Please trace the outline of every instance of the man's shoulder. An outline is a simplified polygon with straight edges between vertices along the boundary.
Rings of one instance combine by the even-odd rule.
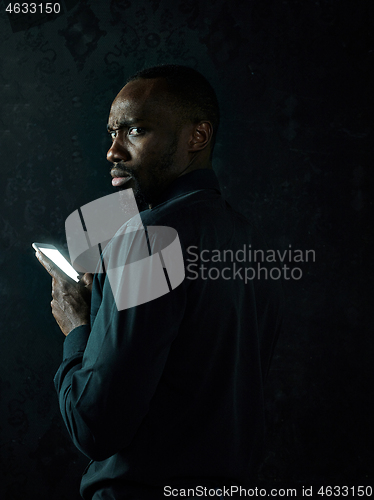
[[[176,230],[182,243],[187,246],[201,244],[215,246],[227,246],[231,240],[239,237],[249,242],[257,231],[252,222],[242,214],[233,209],[220,193],[212,190],[200,190],[169,201],[152,209],[140,213],[141,219],[144,226],[166,226]]]
[[[223,209],[224,201],[219,193],[209,190],[197,190],[174,198],[153,208],[140,213],[141,218],[144,225],[164,225],[171,224],[184,225],[189,223],[199,217],[199,221],[203,224],[207,222],[211,214],[215,213]]]

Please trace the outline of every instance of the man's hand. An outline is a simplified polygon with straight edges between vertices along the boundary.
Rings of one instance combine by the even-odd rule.
[[[35,254],[39,261],[45,268],[52,277],[52,294],[53,300],[51,301],[52,313],[61,330],[66,337],[74,328],[90,323],[90,310],[91,294],[93,275],[87,272],[81,279],[79,283],[76,283],[67,276],[49,259],[39,251]]]

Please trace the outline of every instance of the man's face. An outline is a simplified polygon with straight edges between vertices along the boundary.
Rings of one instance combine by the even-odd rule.
[[[164,80],[160,79],[145,80],[140,79],[128,83],[117,96],[112,105],[108,122],[108,130],[112,138],[112,145],[107,154],[107,159],[114,164],[111,171],[113,186],[119,189],[133,189],[138,204],[151,204],[172,180],[178,176],[181,169],[188,161],[186,150],[183,146],[183,138],[186,134],[180,134],[181,128],[176,113],[166,99],[166,89]]]

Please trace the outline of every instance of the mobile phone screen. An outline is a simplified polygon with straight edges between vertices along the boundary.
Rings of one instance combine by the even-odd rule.
[[[60,252],[57,248],[52,245],[41,244],[37,243],[33,243],[32,247],[36,250],[40,250],[44,254],[66,274],[75,281],[78,282],[79,280],[79,275],[76,271]]]

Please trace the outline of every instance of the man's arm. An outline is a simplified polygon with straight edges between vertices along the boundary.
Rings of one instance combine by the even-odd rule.
[[[84,323],[76,326],[67,336],[64,343],[64,359],[55,377],[55,385],[59,395],[60,407],[64,421],[75,445],[92,460],[103,460],[129,445],[149,409],[150,402],[160,380],[172,342],[176,336],[184,314],[185,304],[185,288],[184,283],[169,293],[154,300],[122,311],[118,311],[108,279],[103,275],[95,275],[92,298],[94,315],[91,326]],[[62,305],[61,309],[70,313],[70,309]],[[69,297],[65,290],[61,297]]]
[[[93,460],[103,460],[129,445],[147,413],[152,397],[155,392],[163,371],[172,342],[176,336],[184,313],[185,299],[183,284],[171,292],[153,301],[122,311],[117,310],[107,279],[104,283],[102,301],[90,332],[88,326],[82,326],[76,329],[66,338],[64,348],[64,360],[55,377],[55,383],[59,396],[61,412],[69,432],[76,446]],[[98,292],[99,280],[94,281],[93,300]]]

